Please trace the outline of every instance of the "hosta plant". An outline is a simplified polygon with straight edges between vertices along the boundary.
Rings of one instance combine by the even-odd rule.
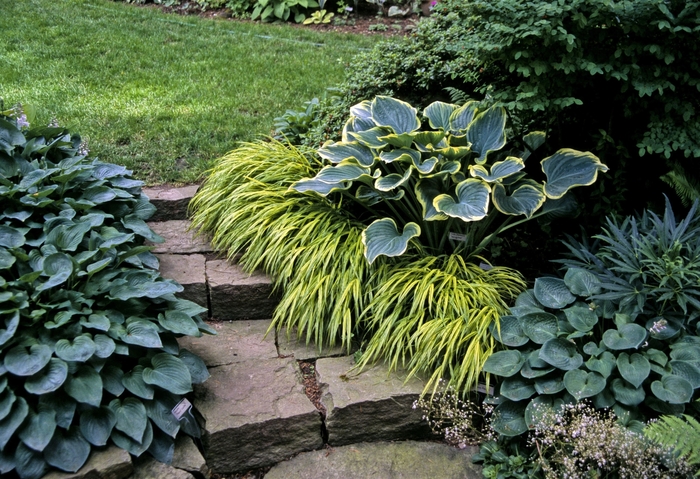
[[[413,238],[417,247],[433,255],[453,252],[467,256],[478,254],[495,236],[509,228],[540,215],[553,214],[571,208],[572,197],[566,194],[574,187],[595,183],[598,172],[608,170],[594,155],[565,148],[540,161],[546,181],[540,183],[528,177],[524,171],[526,158],[546,139],[543,132],[529,133],[522,139],[523,151],[506,151],[506,111],[498,106],[481,111],[473,101],[461,106],[440,102],[431,103],[421,113],[430,128],[424,128],[416,109],[407,103],[390,97],[380,96],[371,101],[365,101],[351,108],[351,115],[344,128],[341,142],[324,144],[316,153],[328,163],[315,176],[296,182],[292,187],[299,192],[309,191],[324,196],[338,192],[343,202],[351,202],[366,210],[367,226],[363,232],[366,259],[371,263],[382,255],[391,257],[403,254]]]
[[[200,429],[192,419],[178,421],[170,411],[195,384],[209,376],[200,358],[178,346],[176,338],[183,335],[201,336],[202,332],[214,333],[198,317],[203,308],[175,296],[183,287],[158,275],[158,262],[143,242],[159,240],[144,221],[156,210],[141,192],[141,182],[131,179],[129,170],[87,157],[78,137],[59,127],[19,129],[17,120],[0,117],[0,360],[0,475],[15,473],[22,478],[39,478],[51,467],[70,472],[80,469],[93,449],[113,444],[137,456],[147,452],[167,463],[173,455],[174,439],[179,431],[198,437]]]

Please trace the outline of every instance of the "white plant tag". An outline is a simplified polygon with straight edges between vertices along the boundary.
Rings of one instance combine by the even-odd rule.
[[[449,239],[453,241],[464,242],[468,239],[466,235],[452,232],[450,232],[448,236]]]
[[[172,409],[172,413],[178,421],[188,412],[192,409],[192,405],[185,397]]]

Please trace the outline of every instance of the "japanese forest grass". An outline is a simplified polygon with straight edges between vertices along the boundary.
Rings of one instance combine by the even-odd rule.
[[[393,368],[406,368],[409,373],[428,376],[426,391],[437,386],[439,378],[449,378],[449,384],[462,391],[476,385],[484,361],[496,346],[488,328],[507,312],[507,303],[524,289],[525,282],[517,271],[501,267],[485,270],[456,255],[433,256],[416,249],[398,258],[379,257],[371,266],[365,258],[361,235],[365,225],[353,218],[350,213],[328,199],[290,189],[295,181],[315,175],[324,165],[310,151],[273,141],[247,143],[223,157],[212,170],[190,205],[194,230],[211,234],[213,247],[232,256],[243,253],[239,261],[248,272],[260,268],[272,277],[276,288],[282,292],[281,301],[274,314],[271,328],[296,330],[299,337],[318,346],[340,344],[349,352],[353,345],[363,343],[360,367],[383,359]]]

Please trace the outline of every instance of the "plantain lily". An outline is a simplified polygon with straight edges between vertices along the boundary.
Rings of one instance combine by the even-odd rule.
[[[454,252],[468,256],[478,254],[498,234],[506,229],[541,215],[563,213],[571,208],[570,190],[577,186],[588,186],[596,181],[598,173],[609,170],[594,154],[563,148],[540,162],[546,179],[542,184],[526,177],[525,162],[533,151],[545,142],[544,132],[531,132],[521,139],[527,150],[515,156],[503,150],[507,142],[505,131],[506,109],[496,106],[481,110],[474,101],[461,106],[435,101],[423,110],[422,115],[431,129],[424,129],[417,110],[408,103],[386,96],[379,96],[371,101],[363,101],[350,109],[351,115],[343,130],[342,141],[325,145],[316,152],[327,163],[314,178],[304,178],[291,186],[297,192],[313,192],[324,197],[337,191],[347,200],[362,205],[374,221],[362,232],[366,259],[371,263],[379,256],[399,256],[406,251],[411,240],[435,254]],[[499,213],[506,216],[495,223]]]

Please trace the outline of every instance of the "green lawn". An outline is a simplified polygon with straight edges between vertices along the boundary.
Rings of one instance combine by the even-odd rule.
[[[152,184],[195,181],[219,156],[235,147],[237,142],[271,133],[274,118],[290,108],[299,109],[304,101],[323,94],[326,88],[341,82],[347,62],[359,49],[371,47],[378,39],[359,36],[320,33],[285,25],[264,25],[161,14],[157,9],[98,0],[0,0],[0,96],[8,107],[18,102],[37,106],[38,122],[47,123],[54,117],[89,141],[90,152],[105,161],[122,164],[134,170],[135,176]]]

